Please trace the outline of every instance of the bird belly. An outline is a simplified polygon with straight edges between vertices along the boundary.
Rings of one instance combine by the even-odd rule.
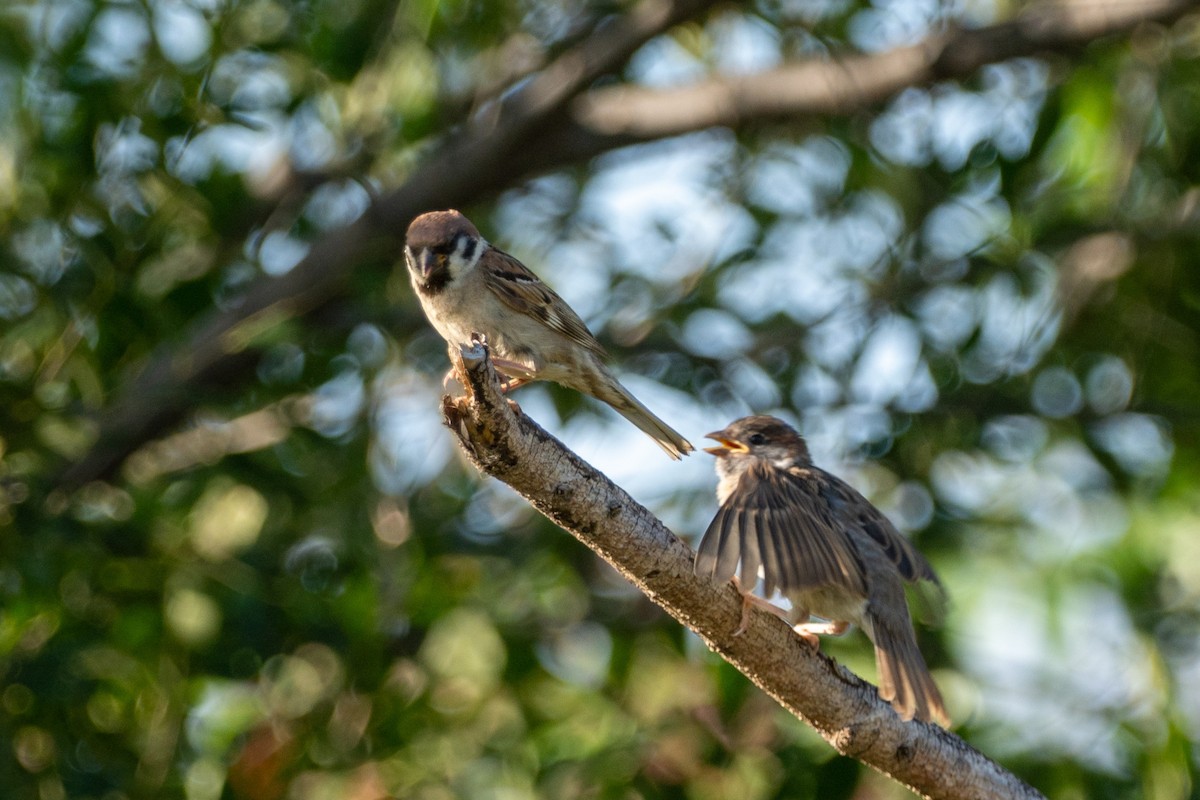
[[[481,303],[465,298],[462,292],[447,291],[426,300],[424,309],[431,326],[452,346],[471,343],[473,333],[483,334],[493,357],[527,366],[529,374],[536,379],[548,379],[543,373],[544,357],[530,344],[545,336],[545,332],[537,330],[538,324],[531,320],[523,320],[493,298],[488,297]]]
[[[833,621],[842,621],[860,624],[865,614],[868,599],[861,595],[836,586],[821,586],[789,594],[795,611],[801,613],[806,609],[809,614]],[[802,618],[794,622],[805,622]]]

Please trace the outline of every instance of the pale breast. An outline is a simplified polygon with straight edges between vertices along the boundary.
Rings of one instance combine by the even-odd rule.
[[[470,343],[473,332],[485,335],[494,357],[523,364],[539,379],[562,382],[562,372],[573,364],[575,358],[574,349],[564,337],[537,320],[518,314],[483,287],[470,282],[464,287],[455,283],[435,295],[422,297],[422,305],[432,326],[450,344]]]

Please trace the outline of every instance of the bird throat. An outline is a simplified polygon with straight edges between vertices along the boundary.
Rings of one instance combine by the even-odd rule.
[[[448,269],[440,269],[433,272],[425,279],[418,282],[418,286],[422,294],[432,297],[440,294],[446,287],[452,278]]]
[[[456,240],[454,249],[444,267],[433,272],[418,284],[422,293],[430,297],[437,296],[453,281],[475,268],[487,244],[481,238],[461,235]]]

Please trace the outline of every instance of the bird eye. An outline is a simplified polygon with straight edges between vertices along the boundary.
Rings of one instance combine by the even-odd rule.
[[[749,437],[748,442],[752,445],[760,445],[765,442],[765,438],[763,434],[759,433],[755,433]]]

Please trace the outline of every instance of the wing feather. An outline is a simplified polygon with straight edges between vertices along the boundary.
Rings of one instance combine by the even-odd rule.
[[[781,586],[785,561],[781,560],[778,543],[779,542],[778,521],[770,510],[761,511],[764,517],[758,531],[759,544],[762,555],[762,569],[764,584],[764,596],[769,597]]]
[[[741,547],[741,585],[747,591],[752,590],[758,582],[760,569],[763,565],[763,553],[765,549],[762,545],[762,539],[764,526],[760,525],[755,521],[754,530],[749,530],[742,536]]]
[[[806,535],[804,521],[799,514],[777,514],[783,535],[777,537],[777,544],[780,562],[786,564],[795,564],[802,563],[806,557],[802,543]],[[788,581],[782,588],[786,590],[791,589],[792,581]],[[820,565],[814,565],[814,570],[819,573]]]
[[[721,527],[724,515],[718,511],[703,535],[699,544],[694,564],[694,572],[697,576],[715,578],[715,573],[718,556],[722,549]]]
[[[805,472],[786,472],[786,489],[795,531],[788,541],[795,553],[793,557],[797,563],[809,564],[805,569],[793,569],[792,573],[799,576],[799,584],[784,586],[786,590],[803,589],[819,585],[836,585],[859,592],[865,591],[864,571],[858,551],[847,531],[830,516],[819,496],[814,493]]]
[[[743,537],[740,529],[738,515],[734,513],[726,513],[723,517],[721,529],[721,545],[717,563],[717,569],[714,577],[720,582],[725,582],[731,579],[735,573],[740,556]]]
[[[577,314],[570,308],[566,302],[517,259],[493,247],[488,255],[493,261],[482,270],[487,285],[497,297],[517,312],[540,321],[549,328],[600,356],[605,358],[605,351]]]
[[[766,464],[754,464],[743,473],[737,489],[729,495],[703,536],[696,561],[696,572],[722,582],[733,576],[740,560],[743,589],[750,590],[761,564],[765,594],[769,597],[777,588],[785,593],[829,585],[839,586],[866,595],[866,586],[863,565],[852,539],[836,517],[824,509],[825,503],[805,474],[780,470]]]
[[[860,530],[876,543],[893,563],[906,581],[911,582],[926,580],[940,586],[940,582],[932,567],[922,554],[897,530],[887,517],[852,487],[837,477],[818,468],[811,468],[837,524],[845,528],[854,528]]]
[[[701,540],[694,565],[695,575],[709,577],[716,582],[726,582],[733,576],[740,554],[740,542],[733,528],[736,523],[736,514],[729,513],[728,507],[722,507],[714,517]]]

